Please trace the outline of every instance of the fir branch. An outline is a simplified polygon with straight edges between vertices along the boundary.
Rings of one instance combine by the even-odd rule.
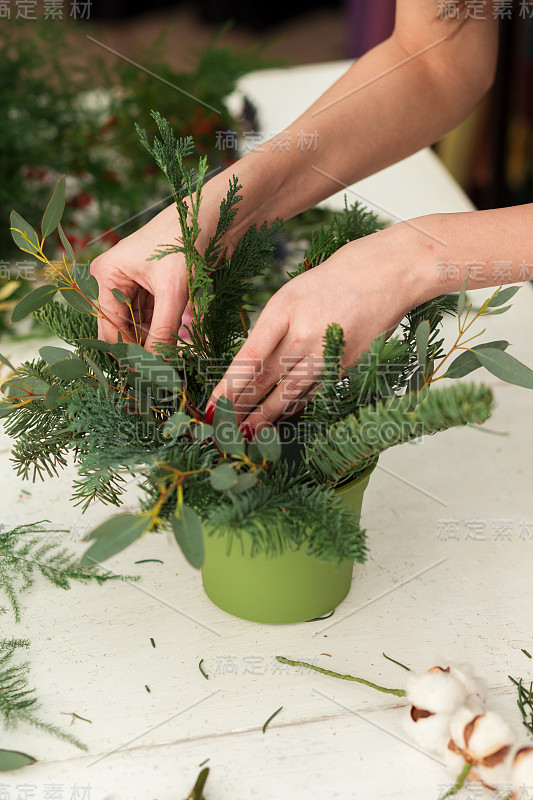
[[[10,649],[5,654],[0,653],[0,714],[3,718],[7,730],[15,728],[18,724],[26,722],[35,727],[58,737],[74,745],[82,750],[88,750],[87,746],[71,734],[62,730],[56,726],[42,721],[35,715],[40,708],[40,704],[35,694],[35,690],[28,688],[29,668],[29,661],[17,664],[12,664],[15,649]]]
[[[110,380],[116,381],[119,373],[119,366],[117,360],[109,354],[93,348],[83,348],[79,346],[77,339],[98,339],[98,325],[96,316],[83,313],[64,303],[53,300],[34,312],[33,316],[41,323],[47,327],[57,336],[65,342],[76,348],[80,355],[85,352],[91,358]]]
[[[516,679],[509,675],[508,677],[517,689],[517,704],[522,717],[522,723],[529,733],[533,735],[533,682],[530,681],[528,689],[523,683],[523,678]]]
[[[17,474],[26,480],[31,479],[34,483],[37,478],[44,480],[45,474],[51,477],[59,475],[59,470],[67,466],[66,456],[73,436],[65,427],[63,414],[60,409],[53,410],[46,408],[42,399],[35,399],[30,403],[25,404],[16,409],[4,419],[4,426],[7,434],[15,440],[12,450],[11,458]],[[32,362],[26,362],[17,369],[17,375],[23,377],[38,377],[50,384],[62,385],[58,378],[51,378],[47,365],[40,360]]]
[[[374,213],[363,207],[361,203],[357,202],[349,206],[345,195],[345,207],[343,212],[332,216],[330,224],[327,228],[322,227],[312,234],[310,245],[296,271],[289,273],[289,277],[292,278],[320,264],[332,255],[341,247],[353,241],[382,229],[384,225]]]
[[[19,596],[33,586],[37,572],[41,574],[44,578],[58,588],[69,589],[72,581],[88,582],[92,580],[100,584],[108,580],[124,579],[126,576],[102,573],[95,567],[79,567],[78,558],[55,541],[42,541],[40,534],[48,535],[67,532],[56,529],[46,529],[43,525],[44,521],[20,525],[8,531],[0,531],[0,587],[10,604],[16,622],[20,622],[21,608]]]
[[[490,415],[493,403],[493,395],[489,388],[483,385],[459,384],[448,388],[429,390],[415,406],[410,396],[396,397],[377,403],[376,407],[361,408],[357,416],[352,414],[328,427],[326,433],[317,437],[306,445],[306,462],[318,481],[333,484],[353,477],[368,468],[379,454],[392,446],[456,426],[470,424],[482,424]]]
[[[243,531],[251,537],[251,556],[262,553],[272,556],[282,555],[286,550],[303,546],[308,554],[314,556],[319,560],[340,562],[345,559],[354,559],[362,563],[366,556],[365,532],[360,529],[357,517],[334,496],[333,490],[323,486],[314,486],[306,481],[302,472],[288,467],[285,463],[279,463],[255,486],[242,494],[234,495],[229,494],[213,507],[206,521],[207,534],[227,537],[231,541],[234,537],[241,541]]]
[[[30,645],[29,639],[13,638],[8,639],[4,638],[5,639],[0,639],[0,650],[13,650],[17,648],[28,648]]]

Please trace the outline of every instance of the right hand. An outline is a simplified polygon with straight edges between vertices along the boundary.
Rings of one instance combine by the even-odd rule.
[[[107,319],[98,318],[98,337],[108,342],[116,342],[119,329],[125,342],[137,342],[133,321],[127,306],[114,298],[111,289],[118,288],[131,302],[137,329],[141,334],[141,343],[148,349],[152,349],[155,342],[173,343],[180,327],[188,301],[188,276],[183,254],[175,253],[164,256],[161,260],[147,260],[160,247],[176,243],[179,230],[179,221],[176,208],[173,204],[166,208],[140,229],[119,242],[109,250],[94,259],[91,265],[91,272],[98,281],[100,306]]]

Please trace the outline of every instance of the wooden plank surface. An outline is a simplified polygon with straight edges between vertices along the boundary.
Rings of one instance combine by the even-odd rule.
[[[151,534],[105,564],[119,573],[140,575],[142,580],[57,590],[40,581],[25,597],[22,622],[17,626],[1,615],[1,635],[29,636],[32,680],[43,703],[41,716],[52,724],[69,726],[68,711],[90,719],[91,723],[76,720],[70,729],[89,746],[89,754],[26,726],[3,735],[0,745],[32,753],[40,762],[13,773],[0,774],[0,798],[46,800],[182,800],[190,790],[205,758],[211,771],[206,790],[208,800],[244,798],[311,800],[329,798],[436,800],[452,779],[437,759],[418,751],[403,734],[401,700],[309,671],[283,670],[274,658],[278,654],[361,676],[388,686],[402,686],[406,673],[382,657],[382,651],[420,671],[443,659],[471,661],[488,681],[490,702],[520,732],[520,720],[507,674],[533,676],[521,648],[533,647],[530,619],[533,546],[533,506],[531,502],[532,394],[489,378],[482,378],[496,389],[497,407],[488,427],[508,433],[504,438],[464,428],[385,452],[366,492],[363,513],[371,551],[367,565],[356,568],[350,596],[328,621],[285,626],[260,625],[235,619],[213,606],[203,593],[199,573],[187,565],[169,534]],[[0,442],[2,521],[7,525],[43,519],[67,530],[62,539],[74,552],[83,552],[82,535],[109,514],[109,509],[95,505],[84,518],[69,502],[72,469],[45,483],[26,484],[15,477],[9,462],[9,442],[3,433]],[[533,365],[533,289],[527,284],[516,296],[511,313],[489,319],[487,339],[509,338],[516,356]],[[0,349],[15,361],[36,352],[40,342],[6,343]],[[262,724],[280,705],[284,707],[263,735]],[[135,486],[131,485],[125,505],[135,509]],[[134,564],[142,558],[161,558],[165,564]],[[201,658],[209,680],[197,668]]]

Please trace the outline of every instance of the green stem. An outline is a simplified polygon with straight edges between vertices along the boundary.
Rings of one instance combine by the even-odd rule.
[[[306,662],[290,660],[281,656],[276,656],[276,658],[279,662],[288,664],[292,666],[300,666],[308,668],[329,676],[345,680],[358,682],[383,693],[392,694],[403,698],[406,694],[405,690],[401,689],[392,689],[380,686],[367,680],[346,674],[342,674],[313,665]]]
[[[472,767],[472,764],[465,762],[464,766],[461,772],[458,777],[456,782],[453,787],[446,792],[439,800],[443,800],[456,794],[463,786]]]

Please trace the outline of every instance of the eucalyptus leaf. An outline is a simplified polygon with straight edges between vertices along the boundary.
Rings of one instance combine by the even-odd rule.
[[[44,398],[44,403],[45,407],[51,410],[58,408],[61,403],[61,400],[63,392],[64,391],[62,387],[57,385],[52,385],[47,392]]]
[[[76,310],[82,313],[91,315],[95,315],[95,310],[89,301],[78,291],[72,288],[67,287],[59,289],[63,297],[70,306]]]
[[[151,526],[152,520],[149,515],[138,515],[130,513],[122,513],[107,520],[91,532],[87,538],[96,542],[84,553],[80,562],[80,566],[88,566],[104,560],[121,551],[143,535]]]
[[[63,215],[64,211],[66,195],[66,187],[65,176],[62,176],[59,180],[48,203],[42,218],[41,231],[43,239],[57,229]]]
[[[511,306],[501,306],[503,307],[493,309],[493,310],[483,312],[482,316],[495,315],[502,314],[510,310]]]
[[[123,361],[127,357],[128,349],[128,345],[119,340],[118,342],[113,344],[109,345],[110,351],[119,361]]]
[[[217,423],[223,420],[237,425],[237,419],[234,407],[230,400],[226,396],[222,395],[218,400],[215,407],[213,423],[216,428]]]
[[[246,444],[243,436],[237,424],[236,414],[233,406],[230,400],[226,396],[221,396],[216,403],[213,422],[214,434],[214,439],[217,445],[224,454],[239,455],[244,455],[246,450]]]
[[[247,490],[252,487],[257,483],[258,479],[258,471],[254,472],[250,472],[241,474],[238,477],[236,485],[233,487],[231,491],[237,494]]]
[[[15,371],[15,367],[13,365],[6,357],[1,354],[0,355],[0,362],[12,370]]]
[[[58,289],[57,285],[48,284],[41,286],[25,295],[17,304],[13,310],[11,318],[11,322],[15,323],[20,321],[34,311],[42,307],[52,300]]]
[[[514,296],[518,292],[521,287],[519,286],[512,286],[499,290],[498,292],[494,297],[487,305],[487,307],[491,307],[500,306],[504,304]]]
[[[58,231],[60,238],[62,244],[68,257],[74,265],[75,260],[74,252],[69,240],[66,236],[60,223],[58,225]]]
[[[450,365],[444,377],[455,379],[463,377],[475,370],[481,367],[481,363],[474,353],[481,347],[492,348],[504,350],[508,347],[509,343],[503,339],[480,345],[476,345],[469,350],[462,352]]]
[[[12,209],[10,218],[11,224],[11,231],[13,239],[19,248],[25,251],[34,254],[39,252],[39,239],[37,233],[29,223],[16,211]],[[22,234],[26,234],[26,239]],[[27,250],[29,246],[31,249]]]
[[[191,417],[183,412],[176,412],[163,424],[163,437],[166,438],[179,436],[187,430],[191,421]]]
[[[263,460],[263,455],[262,457],[261,451],[255,439],[249,443],[248,448],[248,456],[254,464],[261,464]]]
[[[415,397],[420,391],[424,385],[425,381],[424,368],[420,365],[411,376],[407,384],[406,388],[406,392],[414,396],[414,403],[418,402],[418,398]]]
[[[56,376],[64,380],[76,380],[86,374],[87,368],[85,362],[80,359],[74,358],[67,358],[61,361],[58,361],[50,365],[50,371]]]
[[[7,416],[11,413],[16,410],[16,406],[10,403],[5,400],[0,400],[0,419],[1,419]]]
[[[106,379],[104,374],[97,364],[88,356],[86,354],[84,357],[88,363],[98,383],[104,391],[105,395],[109,395],[110,391],[110,387],[108,382]]]
[[[533,370],[520,362],[509,354],[498,349],[487,347],[480,347],[476,352],[476,356],[484,367],[490,372],[502,380],[512,384],[521,386],[525,388],[533,389]]]
[[[263,427],[256,435],[255,440],[262,456],[262,457],[268,461],[277,461],[281,456],[281,444],[278,433],[274,427]]]
[[[118,302],[124,303],[128,305],[130,305],[130,300],[126,297],[122,291],[117,288],[113,288],[111,291],[113,295]]]
[[[189,506],[182,504],[178,512],[172,516],[171,521],[172,528],[177,542],[181,548],[185,557],[193,567],[200,568],[204,560],[204,547],[202,527],[201,521],[194,509]]]
[[[2,384],[2,390],[7,397],[25,399],[29,397],[45,397],[50,385],[40,378],[32,376],[24,377],[20,376],[8,380]]]
[[[462,284],[458,298],[457,305],[457,314],[460,318],[464,310],[466,302],[466,289],[468,280],[470,273],[470,267],[468,267]]]
[[[83,347],[97,350],[108,353],[112,353],[112,345],[109,343],[102,340],[96,339],[80,338],[75,340],[80,347]]]
[[[81,291],[85,296],[94,300],[97,300],[99,295],[99,286],[95,277],[90,274],[90,268],[89,264],[75,264],[73,277],[76,284]]]
[[[36,763],[36,759],[22,752],[0,749],[0,772],[5,772],[18,769],[31,764]]]
[[[415,336],[418,362],[423,372],[426,366],[427,352],[428,343],[430,332],[430,324],[428,320],[422,320],[418,325],[415,332]]]
[[[193,423],[190,427],[190,433],[200,441],[204,441],[209,438],[213,436],[214,432],[213,426],[206,423]]]
[[[230,489],[237,485],[238,475],[235,469],[234,469],[227,463],[221,463],[211,471],[209,477],[212,488],[218,491],[222,491]]]
[[[58,361],[60,361],[73,356],[73,352],[65,348],[54,346],[44,346],[39,349],[39,353],[41,357],[47,364],[51,365]]]

